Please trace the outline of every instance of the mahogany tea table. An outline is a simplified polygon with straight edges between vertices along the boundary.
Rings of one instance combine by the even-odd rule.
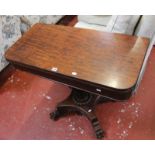
[[[40,24],[36,24],[27,32],[11,47],[7,50],[5,55],[6,59],[16,67],[22,70],[24,70],[40,76],[48,78],[66,85],[72,88],[72,92],[69,97],[57,105],[56,110],[49,115],[54,120],[56,120],[62,116],[75,112],[85,115],[91,122],[97,138],[101,138],[104,136],[104,132],[100,126],[94,111],[96,104],[110,100],[114,101],[119,100],[126,100],[131,96],[135,89],[142,67],[146,54],[149,43],[148,39],[139,37],[121,34],[109,33],[92,30],[83,29],[64,26]]]

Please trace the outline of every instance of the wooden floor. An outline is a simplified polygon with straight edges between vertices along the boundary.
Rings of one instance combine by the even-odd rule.
[[[57,22],[57,25],[62,25],[69,26],[73,26],[78,22],[77,15],[68,15],[64,16],[61,20]]]
[[[91,126],[89,122],[85,117],[81,116],[74,115],[63,118],[56,122],[52,121],[49,117],[49,113],[54,110],[55,106],[70,94],[70,90],[68,87],[40,77],[33,75],[29,73],[18,70],[11,69],[12,71],[11,73],[10,70],[8,76],[3,76],[6,71],[1,74],[1,79],[0,92],[0,139],[95,139],[95,137]],[[143,79],[136,95],[132,97],[128,101],[124,102],[106,103],[98,105],[96,111],[98,117],[104,130],[106,131],[106,135],[105,139],[155,139],[155,69],[155,47],[151,54]]]

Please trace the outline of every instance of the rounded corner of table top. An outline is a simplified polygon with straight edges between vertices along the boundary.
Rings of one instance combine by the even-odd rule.
[[[75,31],[70,27],[69,29],[64,26],[59,28],[58,26],[47,24],[37,23],[27,32],[23,36],[23,38],[18,40],[17,43],[7,50],[5,54],[6,59],[18,65],[22,64],[23,68],[29,65],[37,68],[41,68],[45,70],[47,66],[52,67],[59,66],[60,72],[64,75],[70,75],[72,71],[81,72],[80,79],[92,82],[92,84],[97,83],[94,88],[93,86],[95,92],[99,85],[100,86],[108,91],[108,96],[110,92],[115,93],[119,95],[119,97],[114,96],[119,99],[125,99],[129,97],[132,93],[136,85],[137,80],[137,76],[139,76],[139,71],[143,62],[148,45],[146,39],[142,40],[134,37],[121,35],[123,34],[112,35],[108,33],[88,31],[84,29],[80,31]],[[108,79],[110,76],[110,79],[115,79],[117,76],[119,86],[111,88],[115,84],[111,84],[112,81]],[[81,60],[86,65],[81,65]],[[101,76],[100,72],[106,72]],[[73,36],[71,39],[71,32]],[[124,68],[123,69],[122,64],[124,64]],[[41,27],[41,29],[38,34],[38,32]],[[62,47],[60,49],[60,43]],[[60,54],[64,52],[64,55]],[[126,43],[128,40],[129,44]],[[52,38],[54,40],[51,42]],[[121,52],[116,52],[119,50]],[[103,58],[101,62],[101,57]],[[134,67],[135,64],[136,70]],[[115,68],[112,66],[116,66]]]

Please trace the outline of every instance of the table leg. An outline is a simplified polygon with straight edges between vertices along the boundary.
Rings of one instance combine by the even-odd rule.
[[[104,137],[104,132],[100,125],[98,120],[95,114],[95,107],[96,103],[106,101],[108,100],[100,96],[93,94],[91,94],[87,92],[75,89],[73,89],[71,95],[64,101],[58,104],[55,111],[51,113],[50,114],[51,119],[56,120],[57,120],[61,117],[69,114],[74,112],[85,115],[89,120],[91,123],[97,138],[100,139]]]

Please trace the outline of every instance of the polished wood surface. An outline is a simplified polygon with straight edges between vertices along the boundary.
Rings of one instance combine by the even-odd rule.
[[[136,83],[147,49],[149,43],[148,39],[144,38],[120,34],[109,33],[92,30],[81,29],[63,26],[59,26],[42,24],[36,24],[19,40],[6,52],[6,59],[14,63],[28,66],[33,67],[53,73],[52,68],[57,68],[57,74],[65,76],[71,79],[76,79],[82,82],[87,82],[99,86],[104,86],[107,88],[122,91],[133,89]]]

